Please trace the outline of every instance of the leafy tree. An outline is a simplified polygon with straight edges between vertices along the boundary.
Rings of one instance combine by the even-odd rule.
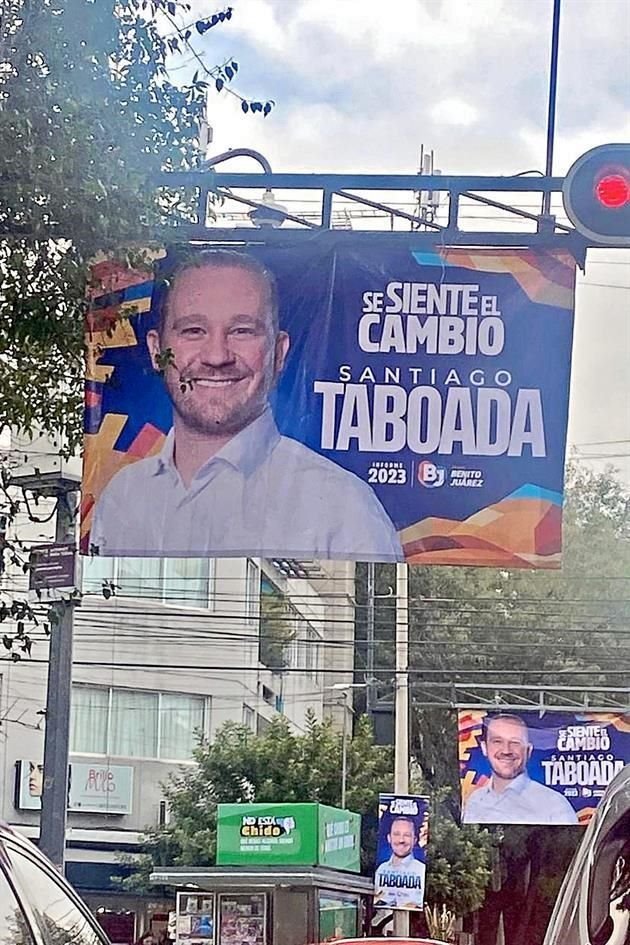
[[[239,96],[244,110],[268,114],[272,104],[246,101],[230,87],[239,67],[233,59],[209,68],[194,45],[201,35],[232,18],[231,7],[195,21],[188,3],[176,0],[0,0],[0,159],[3,169],[0,196],[0,424],[63,434],[70,448],[79,442],[82,413],[82,325],[88,261],[95,253],[147,241],[156,225],[190,221],[193,207],[181,192],[158,187],[158,176],[162,170],[196,168],[203,159],[197,139],[208,86]],[[196,60],[197,72],[181,87],[171,82],[169,68],[180,54]]]
[[[228,722],[217,734],[213,744],[201,743],[194,754],[198,765],[172,776],[165,789],[171,812],[170,824],[147,834],[146,852],[139,858],[125,858],[125,863],[134,862],[138,872],[121,884],[131,889],[145,886],[153,865],[206,865],[214,861],[216,850],[216,804],[223,802],[315,802],[340,807],[342,738],[327,720],[321,723],[310,717],[305,734],[295,734],[287,720],[277,716],[263,735],[257,736],[243,726]],[[433,859],[428,895],[462,912],[479,906],[489,875],[489,835],[473,827],[459,828],[451,818],[442,814],[436,804],[428,855]],[[347,807],[363,816],[362,863],[364,870],[373,870],[379,793],[392,790],[392,759],[390,749],[375,746],[370,725],[365,718],[358,720],[353,738],[347,741]]]

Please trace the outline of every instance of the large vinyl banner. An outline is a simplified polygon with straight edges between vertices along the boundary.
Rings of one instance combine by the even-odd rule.
[[[611,780],[630,760],[630,715],[616,714],[523,711],[508,713],[461,710],[459,714],[459,756],[463,822],[486,824],[587,824]]]
[[[256,556],[363,560],[512,567],[558,567],[560,558],[562,491],[573,321],[574,263],[566,254],[524,250],[447,250],[416,252],[384,240],[357,249],[308,244],[240,250],[172,248],[149,269],[110,261],[94,265],[88,326],[82,550],[105,555]]]

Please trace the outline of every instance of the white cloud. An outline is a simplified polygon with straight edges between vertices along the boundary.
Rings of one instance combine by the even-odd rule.
[[[439,102],[431,109],[430,113],[431,117],[436,124],[443,124],[457,126],[468,127],[476,123],[479,117],[479,110],[472,105],[456,97],[443,99]]]

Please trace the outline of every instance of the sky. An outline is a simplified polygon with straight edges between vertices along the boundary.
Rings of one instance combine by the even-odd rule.
[[[231,0],[232,20],[206,33],[200,45],[209,66],[234,56],[240,67],[235,87],[243,96],[277,102],[269,117],[243,115],[239,101],[225,92],[209,95],[209,118],[214,134],[210,154],[236,147],[256,148],[268,158],[274,171],[416,173],[421,144],[435,152],[437,167],[450,174],[511,174],[544,167],[550,44],[553,0]],[[630,485],[630,250],[590,250],[586,271],[578,280],[568,448],[597,458],[595,465],[613,462]],[[630,0],[562,0],[554,172],[561,176],[586,149],[611,141],[630,141]],[[222,8],[210,0],[192,0],[194,14],[204,15]],[[223,167],[233,170],[256,170],[251,161],[238,158]]]

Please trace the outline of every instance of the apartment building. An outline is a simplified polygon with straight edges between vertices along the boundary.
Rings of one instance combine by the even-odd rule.
[[[353,566],[347,563],[240,559],[93,558],[82,559],[80,581],[82,596],[74,617],[74,654],[68,821],[67,874],[118,941],[129,941],[153,920],[156,929],[165,921],[170,902],[158,896],[141,897],[122,892],[111,877],[125,875],[119,856],[139,849],[143,831],[168,817],[162,785],[171,771],[190,764],[198,735],[213,739],[225,721],[234,720],[260,733],[279,712],[300,732],[310,711],[318,718],[347,711],[335,686],[353,681]],[[35,631],[31,658],[0,661],[0,716],[4,737],[0,742],[0,816],[34,839],[38,836],[45,716],[48,642],[44,633]],[[5,437],[2,453],[17,475],[50,469],[77,476],[76,463],[63,464],[53,443]],[[51,541],[54,535],[54,505],[51,499],[27,507],[17,493],[22,507],[14,527],[25,544]],[[8,565],[0,578],[0,592],[14,595],[26,592],[22,570]]]

